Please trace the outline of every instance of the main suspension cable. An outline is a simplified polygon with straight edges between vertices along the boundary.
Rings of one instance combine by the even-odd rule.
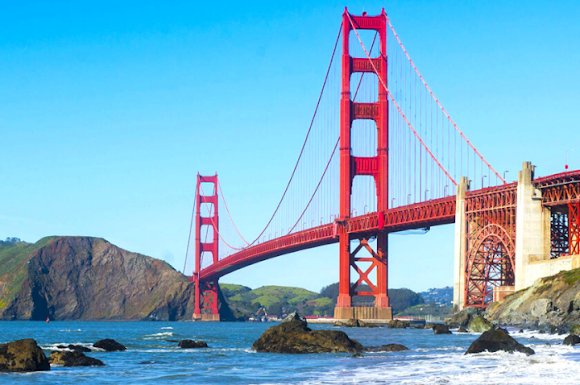
[[[416,138],[425,149],[430,156],[444,173],[451,182],[452,182],[456,187],[457,183],[453,177],[449,173],[445,168],[437,159],[429,148],[417,132],[406,116],[390,91],[384,82],[380,75],[378,71],[357,30],[349,14],[347,13],[348,18],[352,28],[356,35],[358,40],[368,59],[383,88],[384,88],[392,102],[395,106],[401,116],[405,121],[410,130],[411,130]],[[381,56],[386,54],[381,52]]]
[[[500,175],[475,147],[458,126],[436,96],[416,66],[402,42],[393,25],[388,17],[386,17],[387,23],[399,45],[413,69],[437,105],[454,128],[464,140],[467,144],[490,170],[505,184],[508,182]]]

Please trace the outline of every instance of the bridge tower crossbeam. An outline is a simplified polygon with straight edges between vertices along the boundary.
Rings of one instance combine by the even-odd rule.
[[[365,12],[360,16],[350,15],[345,8],[342,26],[343,49],[342,58],[342,85],[340,107],[340,217],[337,221],[339,241],[339,294],[334,314],[336,319],[364,318],[383,319],[392,319],[392,312],[389,305],[388,288],[388,235],[379,225],[374,232],[362,235],[353,235],[345,230],[344,225],[351,216],[351,202],[353,179],[357,176],[370,176],[374,178],[377,198],[377,210],[379,214],[388,210],[388,91],[383,87],[379,87],[377,102],[365,103],[356,102],[351,99],[350,85],[352,73],[374,73],[378,70],[378,81],[387,84],[386,30],[387,20],[385,10],[379,16],[367,16]],[[375,156],[366,157],[354,156],[352,152],[351,137],[353,121],[359,119],[368,119],[376,122],[377,134],[377,147]],[[354,24],[354,28],[376,31],[380,42],[380,55],[373,59],[352,57],[349,51],[349,39]],[[374,307],[354,307],[352,300],[354,295],[374,296]],[[358,279],[351,284],[351,271],[358,273]],[[369,238],[376,238],[376,250],[372,250]],[[369,288],[364,291],[359,290],[363,284]],[[365,251],[369,254],[360,255]],[[368,264],[363,268],[362,263]],[[374,283],[372,277],[376,277]]]

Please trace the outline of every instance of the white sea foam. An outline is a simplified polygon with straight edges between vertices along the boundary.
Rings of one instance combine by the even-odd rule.
[[[59,343],[54,343],[46,345],[41,345],[40,347],[45,350],[56,351],[70,351],[72,350],[67,347],[68,348],[60,348],[57,346],[79,345],[94,350],[98,350],[98,348],[94,348],[92,344],[93,343],[71,342],[57,342]]]
[[[536,348],[536,355],[529,356],[519,353],[512,354],[503,352],[466,355],[462,353],[444,354],[431,354],[423,359],[403,361],[391,361],[363,367],[338,370],[324,373],[318,378],[303,382],[303,384],[380,384],[429,385],[438,384],[461,385],[468,384],[505,385],[545,385],[547,381],[560,385],[574,385],[579,383],[578,378],[580,371],[580,360],[575,359],[579,354],[573,352],[573,348],[543,345]]]
[[[159,329],[164,330],[172,330],[175,328],[171,327],[162,327]]]
[[[59,332],[80,332],[83,330],[79,328],[80,329],[60,329]]]
[[[160,332],[158,333],[157,333],[146,335],[142,338],[147,339],[161,339],[174,336],[174,333],[172,332]]]

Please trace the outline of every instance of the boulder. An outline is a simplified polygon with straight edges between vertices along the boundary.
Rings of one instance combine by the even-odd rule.
[[[410,326],[410,322],[396,319],[392,319],[394,320],[389,321],[387,325],[390,328],[407,328]]]
[[[570,334],[564,339],[563,344],[565,345],[569,345],[573,346],[577,344],[580,344],[580,336],[572,334]]]
[[[83,366],[104,366],[104,363],[100,360],[90,357],[86,356],[83,352],[77,351],[55,351],[50,354],[49,360],[50,364],[55,365],[61,365],[66,367]]]
[[[366,347],[365,346],[364,351],[369,352],[392,352],[408,350],[409,349],[405,346],[400,344],[385,344],[387,345],[375,346]]]
[[[432,328],[434,334],[452,334],[452,332],[450,331],[448,326],[444,324],[434,324]]]
[[[108,352],[117,351],[125,351],[126,347],[118,342],[112,339],[104,339],[96,342],[92,345],[96,348],[102,349]]]
[[[39,347],[34,339],[24,339],[2,344],[0,344],[0,372],[20,372],[43,371],[50,370],[50,364],[42,349]]]
[[[195,348],[207,348],[208,346],[206,342],[202,341],[195,341],[190,339],[187,339],[179,341],[178,346],[178,347],[186,349]]]
[[[478,353],[486,351],[493,352],[500,351],[505,351],[513,353],[514,351],[524,353],[527,355],[535,354],[534,350],[519,343],[502,329],[497,328],[493,328],[485,332],[470,345],[465,354]]]
[[[450,327],[454,327],[458,328],[462,326],[466,328],[469,322],[472,317],[481,313],[481,310],[474,308],[466,308],[454,314],[448,319],[446,319],[446,324],[450,326]]]
[[[466,333],[469,331],[464,327],[462,326],[458,328],[458,332],[461,333]]]
[[[72,351],[87,352],[91,352],[91,349],[81,345],[68,344],[70,345],[57,345],[57,348],[60,349],[67,349]]]
[[[470,318],[470,319],[468,323],[467,328],[470,332],[479,333],[481,333],[491,329],[492,328],[492,324],[486,319],[481,315],[475,315]]]
[[[380,325],[376,323],[368,322],[360,320],[357,320],[358,324],[358,327],[363,327],[368,328],[379,327]]]
[[[267,330],[253,343],[252,348],[259,352],[292,353],[311,353],[334,352],[360,353],[363,349],[362,345],[356,341],[351,339],[343,331],[325,330],[312,330],[307,326],[307,322],[296,313],[292,313],[278,325],[272,327]]]
[[[360,325],[359,320],[355,319],[349,319],[347,320],[334,322],[334,326],[345,327],[359,327]]]

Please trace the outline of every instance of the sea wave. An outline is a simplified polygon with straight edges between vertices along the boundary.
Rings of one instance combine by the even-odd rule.
[[[146,339],[160,339],[174,336],[174,333],[172,332],[158,332],[160,333],[149,334],[144,336],[143,338]]]
[[[57,342],[59,343],[44,344],[40,346],[43,350],[58,351],[70,351],[73,349],[70,349],[66,346],[71,345],[77,345],[85,347],[95,351],[100,349],[94,347],[92,343],[74,342]],[[58,346],[65,346],[65,347],[60,347]]]
[[[537,348],[536,355],[529,356],[519,353],[510,354],[505,352],[483,353],[473,355],[455,354],[435,354],[429,355],[430,359],[389,362],[381,363],[377,365],[337,370],[323,373],[320,377],[302,382],[302,384],[352,384],[356,383],[375,384],[428,385],[438,384],[463,385],[467,383],[493,385],[545,385],[548,380],[558,384],[577,384],[580,367],[580,362],[568,359],[565,353],[570,351],[565,347],[544,345]]]

